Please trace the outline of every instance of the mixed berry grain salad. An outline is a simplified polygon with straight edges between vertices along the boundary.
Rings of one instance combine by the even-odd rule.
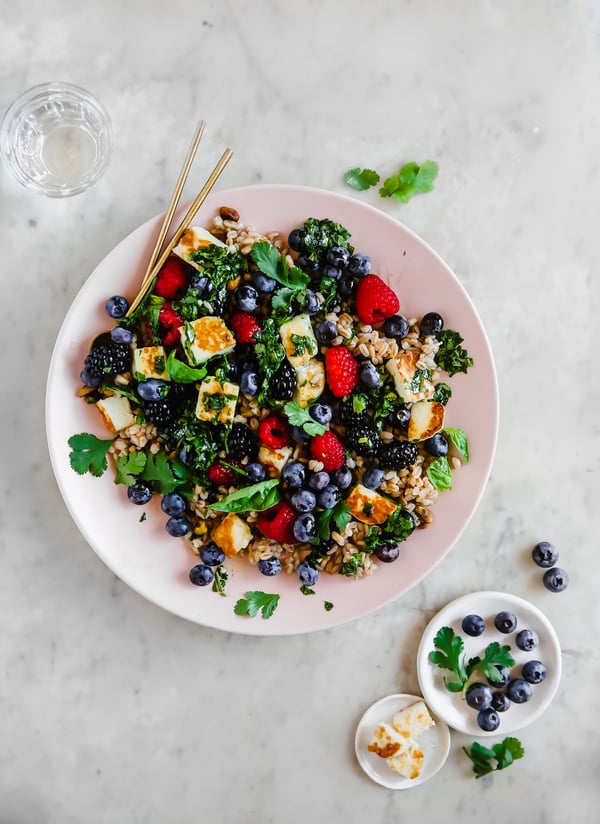
[[[452,402],[447,378],[473,365],[459,332],[445,328],[440,306],[417,319],[375,269],[369,256],[351,245],[349,231],[332,220],[309,218],[286,237],[244,225],[234,208],[222,207],[210,228],[189,228],[134,312],[122,295],[108,298],[105,308],[115,327],[95,341],[82,366],[80,396],[100,413],[109,438],[80,433],[69,438],[71,467],[78,472],[102,475],[110,465],[132,504],[142,508],[158,495],[169,535],[186,541],[194,557],[189,574],[190,583],[224,592],[229,558],[244,558],[266,577],[284,572],[296,574],[303,591],[310,592],[322,572],[359,578],[397,561],[404,541],[433,522],[433,507],[440,492],[452,489],[452,472],[470,458],[466,432],[445,426],[446,405]]]

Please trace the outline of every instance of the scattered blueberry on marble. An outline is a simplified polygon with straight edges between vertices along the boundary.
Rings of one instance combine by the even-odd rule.
[[[543,584],[549,591],[557,593],[565,590],[569,583],[569,577],[566,571],[559,567],[553,567],[545,572],[543,576]]]

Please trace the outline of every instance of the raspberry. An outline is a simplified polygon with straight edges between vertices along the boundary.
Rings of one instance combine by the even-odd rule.
[[[328,431],[323,434],[313,437],[310,443],[310,450],[314,459],[323,463],[324,470],[328,472],[341,468],[345,461],[345,448],[343,443],[337,435],[330,431]]]
[[[187,288],[187,278],[183,263],[178,258],[169,257],[158,274],[156,283],[153,291],[156,295],[170,300],[182,297]]]
[[[277,415],[271,415],[262,421],[258,429],[258,435],[261,441],[267,446],[276,449],[290,445],[292,441],[291,430],[288,423]]]
[[[165,347],[171,347],[178,344],[180,337],[179,328],[184,325],[184,321],[172,308],[171,303],[165,303],[160,311],[158,318],[158,323],[163,332],[162,337],[163,343]]]
[[[349,394],[358,385],[359,379],[359,368],[358,363],[348,348],[342,345],[334,347],[328,349],[326,353],[325,362],[327,382],[334,396],[338,397],[342,397]]]
[[[288,502],[282,501],[259,514],[257,520],[257,527],[267,538],[282,543],[288,544],[296,542],[293,531],[293,525],[297,517],[297,514]]]
[[[260,325],[255,317],[248,312],[238,311],[233,314],[229,322],[238,343],[243,344],[252,344],[256,343],[258,333],[260,333],[261,329]]]
[[[227,485],[232,484],[237,474],[234,469],[217,461],[209,467],[207,474],[209,480],[216,485]],[[241,464],[236,460],[232,459],[228,459],[227,463],[233,466],[237,466],[241,468]]]
[[[397,313],[401,307],[398,298],[392,289],[377,275],[367,275],[359,281],[355,298],[356,311],[361,322],[367,324],[374,324],[381,323],[387,318]]]

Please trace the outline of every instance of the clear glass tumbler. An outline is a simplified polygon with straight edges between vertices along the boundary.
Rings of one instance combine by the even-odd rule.
[[[3,162],[15,179],[28,188],[52,197],[63,197],[80,193],[95,183],[103,173],[109,161],[112,144],[112,135],[110,119],[104,107],[94,96],[78,86],[62,82],[52,82],[33,87],[18,97],[6,111],[0,129],[0,153]]]

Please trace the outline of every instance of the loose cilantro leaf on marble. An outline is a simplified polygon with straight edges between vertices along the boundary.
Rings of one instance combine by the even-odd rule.
[[[392,197],[404,203],[408,203],[415,194],[430,192],[434,188],[433,183],[438,173],[438,164],[433,161],[426,161],[421,165],[413,162],[403,165],[397,175],[387,178],[379,191],[381,197]]]
[[[88,472],[96,477],[100,477],[108,468],[107,454],[114,439],[101,439],[91,433],[81,433],[71,436],[68,440],[68,444],[71,449],[69,456],[70,465],[75,472],[82,475]]]
[[[479,778],[492,772],[506,768],[525,755],[525,751],[519,739],[512,737],[505,737],[503,741],[496,744],[490,749],[475,741],[470,748],[466,747],[462,748],[473,764],[474,777]]]
[[[246,598],[242,598],[237,601],[234,607],[234,612],[239,615],[247,615],[254,618],[260,610],[263,619],[267,619],[271,617],[276,609],[280,598],[280,594],[271,594],[260,591],[250,591],[246,593]]]
[[[363,169],[356,167],[347,171],[344,176],[345,182],[357,191],[363,191],[368,189],[375,185],[379,182],[380,178],[379,174],[375,171],[367,168]]]

